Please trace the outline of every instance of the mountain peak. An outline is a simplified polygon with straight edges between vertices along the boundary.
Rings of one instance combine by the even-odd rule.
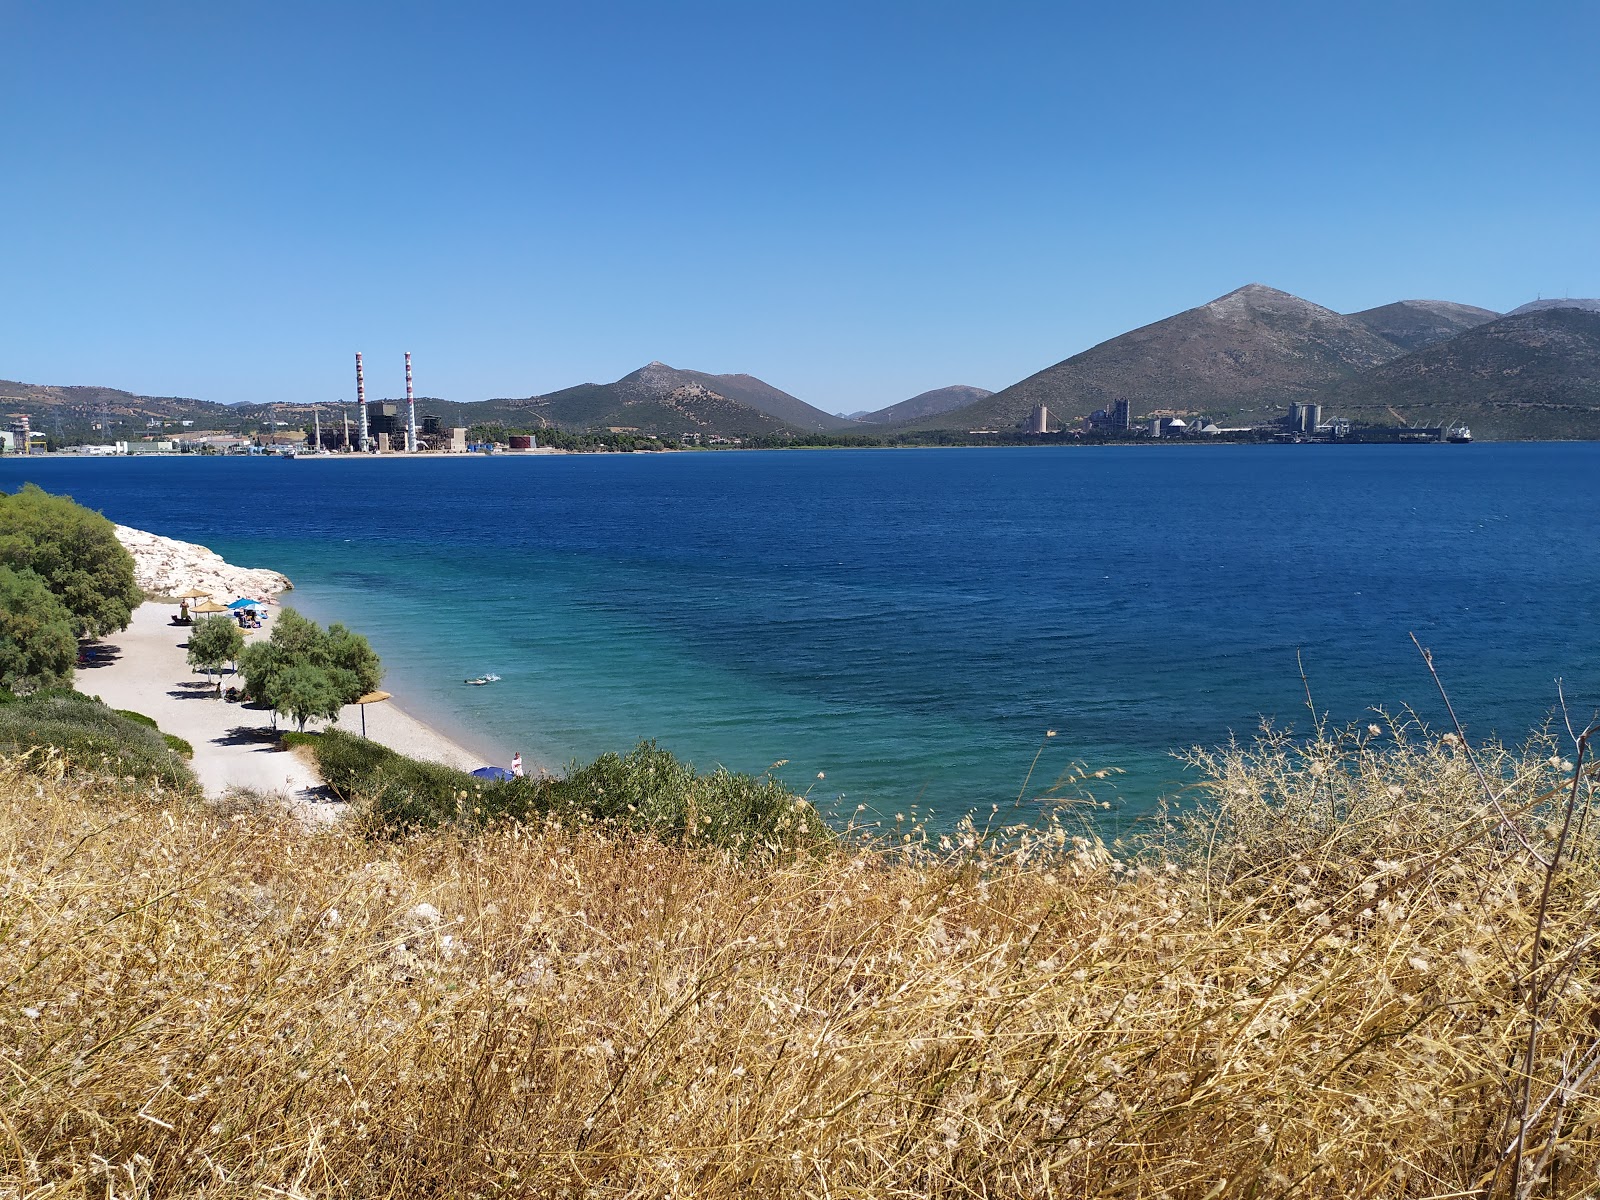
[[[1250,283],[1201,306],[1202,311],[1219,318],[1231,320],[1247,319],[1259,312],[1288,310],[1326,312],[1330,311],[1294,295],[1259,283]]]

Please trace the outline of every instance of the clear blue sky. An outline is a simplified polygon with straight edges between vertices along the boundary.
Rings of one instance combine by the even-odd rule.
[[[0,0],[0,377],[237,401],[351,399],[353,350],[366,352],[373,392],[401,392],[401,351],[413,351],[420,393],[467,401],[612,380],[652,359],[713,372],[747,371],[831,411],[874,408],[950,382],[999,388],[1096,342],[1257,280],[1345,312],[1414,296],[1507,309],[1537,295],[1600,295],[1600,6],[1594,3],[1170,4],[916,2],[494,3]]]

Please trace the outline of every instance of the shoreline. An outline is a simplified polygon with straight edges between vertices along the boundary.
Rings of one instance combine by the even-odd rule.
[[[278,797],[312,821],[336,819],[345,808],[330,796],[308,755],[278,748],[279,734],[288,727],[269,710],[227,701],[216,694],[231,672],[223,670],[218,687],[188,665],[186,650],[190,626],[175,624],[177,602],[158,598],[196,587],[224,601],[231,595],[271,596],[270,604],[281,613],[280,600],[295,585],[278,571],[232,566],[206,547],[119,525],[116,534],[134,558],[136,579],[149,597],[135,609],[128,628],[96,641],[97,652],[78,667],[75,687],[114,708],[137,712],[156,721],[162,731],[184,739],[194,748],[190,765],[207,798],[219,799],[241,789]],[[450,735],[390,699],[365,706],[349,705],[323,726],[363,732],[369,739],[408,756],[469,771],[495,758],[462,743],[470,738]],[[246,631],[247,642],[269,636],[271,619],[262,629]]]
[[[408,714],[409,718],[477,758],[475,765],[509,764],[513,750],[519,748],[468,726],[469,722],[453,711],[442,688],[429,686],[411,675],[404,666],[394,667],[385,660],[385,680],[379,687],[405,696],[405,703],[397,705],[393,699],[368,708],[369,725],[377,708],[393,706]],[[315,584],[297,586],[293,598],[277,597],[277,604],[291,608],[325,626],[337,621],[371,640],[376,635],[361,626],[358,613],[353,614]],[[553,770],[553,759],[540,751],[536,743],[531,753],[524,742],[520,750],[528,773]],[[351,728],[359,730],[359,711]],[[383,659],[383,647],[373,644]]]
[[[277,733],[292,727],[292,722],[275,721],[269,710],[218,699],[211,684],[187,665],[185,648],[189,627],[172,625],[173,605],[158,600],[141,603],[127,629],[100,640],[103,657],[78,669],[77,688],[114,708],[135,711],[156,720],[162,731],[186,739],[195,749],[191,767],[208,798],[219,799],[240,788],[277,796],[321,819],[332,819],[345,810],[328,796],[314,767],[296,752],[277,749]],[[480,756],[387,700],[366,706],[366,737],[406,755],[467,770],[484,764]],[[326,726],[357,733],[362,728],[361,707],[351,704]],[[247,634],[253,640],[268,635],[265,629]]]
[[[118,524],[115,535],[134,558],[136,583],[147,593],[128,629],[101,641],[108,653],[82,668],[86,687],[92,678],[116,698],[113,705],[152,716],[164,730],[188,741],[196,748],[195,770],[209,796],[221,795],[234,786],[287,792],[296,797],[320,789],[321,781],[307,763],[304,772],[283,761],[282,783],[263,761],[215,749],[271,740],[260,733],[275,726],[270,712],[226,703],[233,725],[222,731],[217,714],[200,705],[174,705],[174,700],[206,698],[204,680],[187,665],[187,626],[173,625],[178,595],[195,588],[223,601],[234,595],[267,599],[278,612],[295,585],[287,576],[269,568],[234,566],[208,547]],[[484,765],[510,762],[510,751],[447,717],[447,705],[420,700],[414,709],[391,699],[366,706],[347,705],[328,726],[367,731],[368,738],[406,755],[469,770]],[[326,605],[313,587],[300,607],[324,624],[345,620],[337,605]],[[247,642],[270,636],[271,620],[263,629],[245,631]],[[526,760],[530,771],[549,769],[537,753]],[[420,688],[408,696],[426,697]]]

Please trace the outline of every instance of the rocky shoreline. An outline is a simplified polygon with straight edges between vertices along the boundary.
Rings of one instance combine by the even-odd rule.
[[[187,591],[201,590],[220,600],[241,596],[268,599],[295,586],[285,575],[268,569],[236,567],[207,547],[160,536],[117,524],[115,534],[134,559],[136,583],[152,598],[177,596]]]

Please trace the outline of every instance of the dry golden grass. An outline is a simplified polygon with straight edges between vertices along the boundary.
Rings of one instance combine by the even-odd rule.
[[[1491,759],[1518,830],[1490,811],[1457,745],[1388,733],[1297,748],[1280,739],[1209,760],[1214,806],[1135,862],[1055,828],[996,850],[968,831],[949,857],[863,850],[760,864],[591,831],[525,827],[379,843],[346,829],[312,833],[264,810],[223,812],[0,769],[0,1196],[1217,1196],[1506,1194],[1531,993],[1542,1002],[1522,1190],[1578,1197],[1596,1188],[1596,1105],[1590,1086],[1600,1033],[1595,997],[1596,824],[1586,813],[1551,895],[1543,972],[1530,982],[1527,967],[1543,874],[1527,849],[1549,848],[1565,773],[1549,747]]]

